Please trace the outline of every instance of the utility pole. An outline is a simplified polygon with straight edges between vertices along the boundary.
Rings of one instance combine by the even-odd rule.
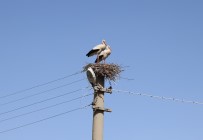
[[[103,134],[104,118],[104,112],[111,112],[111,110],[109,109],[105,109],[104,106],[104,92],[111,93],[111,89],[105,89],[104,86],[104,78],[103,76],[99,76],[97,77],[96,78],[96,86],[94,86],[94,94],[93,107],[93,118],[92,135],[92,140],[103,140]]]
[[[93,112],[93,116],[92,135],[92,140],[103,140],[103,136],[104,118],[104,112],[113,112],[109,109],[104,108],[104,94],[107,93],[112,93],[112,89],[111,85],[109,88],[104,88],[104,86],[105,78],[109,79],[107,78],[112,77],[111,78],[117,77],[115,75],[111,76],[112,75],[108,75],[108,77],[106,72],[110,71],[118,72],[114,68],[115,65],[101,65],[95,64],[91,66],[89,65],[86,66],[85,69],[87,72],[87,77],[94,90],[94,98],[92,104]],[[103,69],[104,70],[105,68],[105,72],[99,71]],[[110,68],[106,67],[109,66]],[[105,75],[105,77],[103,76]],[[106,73],[106,76],[105,74]]]
[[[95,90],[94,96],[93,107],[93,121],[92,136],[92,140],[103,140],[103,127],[104,123],[103,125],[104,119],[104,110],[102,110],[104,107],[104,92],[99,90]],[[96,78],[97,80],[97,84],[102,86],[103,88],[104,86],[104,77],[98,77]]]

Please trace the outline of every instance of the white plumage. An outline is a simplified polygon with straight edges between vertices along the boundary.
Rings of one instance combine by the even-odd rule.
[[[106,57],[107,58],[111,53],[111,49],[109,45],[107,45],[106,49],[101,52],[95,61],[95,63],[98,63],[102,61],[103,60],[105,64]]]
[[[105,40],[102,40],[102,44],[100,44],[96,46],[85,55],[88,57],[90,57],[94,55],[97,55],[97,58],[99,54],[104,50],[105,50],[107,45]]]

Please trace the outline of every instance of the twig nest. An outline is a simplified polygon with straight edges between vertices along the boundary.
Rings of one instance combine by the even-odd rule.
[[[91,67],[96,75],[97,76],[101,76],[105,77],[105,81],[106,80],[116,81],[117,78],[119,78],[121,72],[123,71],[121,66],[111,63],[113,64],[106,64],[94,63],[91,63],[87,64],[87,65],[83,67],[83,71],[87,71],[89,67]]]

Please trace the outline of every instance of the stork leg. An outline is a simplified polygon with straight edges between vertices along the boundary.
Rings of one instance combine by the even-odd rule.
[[[99,61],[99,55],[97,55],[97,62],[96,62],[98,65]]]

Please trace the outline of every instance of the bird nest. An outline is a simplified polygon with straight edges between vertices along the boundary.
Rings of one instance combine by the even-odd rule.
[[[94,63],[91,63],[87,64],[87,65],[83,67],[83,71],[87,71],[89,67],[91,67],[96,75],[97,76],[102,76],[107,80],[116,81],[116,79],[118,79],[120,75],[121,72],[123,71],[121,66],[111,63],[113,64],[106,64]]]

